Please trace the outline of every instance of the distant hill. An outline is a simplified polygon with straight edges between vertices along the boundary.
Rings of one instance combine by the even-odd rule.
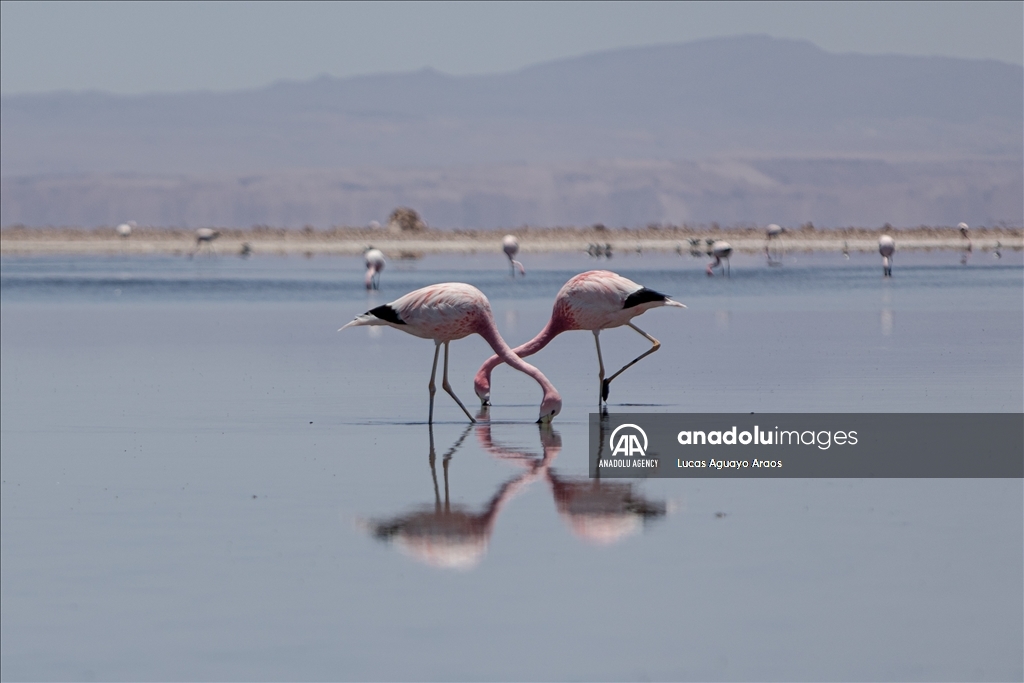
[[[807,42],[749,36],[606,52],[541,64],[508,74],[455,77],[433,71],[279,83],[255,91],[118,96],[91,92],[8,96],[0,99],[0,223],[103,224],[133,217],[140,222],[186,224],[358,224],[381,218],[395,204],[415,199],[428,221],[439,226],[483,227],[541,221],[635,223],[688,220],[813,221],[820,224],[871,223],[878,216],[907,216],[907,222],[1021,222],[1024,211],[1024,68],[988,60],[827,53]],[[602,179],[589,190],[564,176],[592,172]]]

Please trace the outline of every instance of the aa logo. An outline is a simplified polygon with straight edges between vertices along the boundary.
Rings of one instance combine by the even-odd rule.
[[[609,446],[612,450],[612,456],[620,456],[632,457],[636,456],[645,457],[649,439],[643,429],[634,424],[624,424],[617,427],[612,433],[609,439]]]

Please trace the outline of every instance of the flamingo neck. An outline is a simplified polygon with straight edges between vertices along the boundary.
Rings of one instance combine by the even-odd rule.
[[[488,371],[501,362],[503,362],[535,379],[544,391],[545,397],[558,396],[558,392],[553,385],[540,370],[522,360],[519,355],[510,348],[500,335],[491,315],[482,316],[477,332],[485,339],[495,352],[497,361],[492,364]],[[523,346],[528,346],[541,337],[543,333]],[[548,342],[544,341],[534,352]],[[482,367],[478,374],[485,372]],[[549,325],[545,327],[546,331],[551,324],[549,320]]]
[[[535,354],[545,347],[556,336],[565,330],[565,323],[557,313],[553,313],[546,325],[533,339],[510,351],[519,359]],[[483,364],[476,375],[474,383],[479,390],[489,391],[491,374],[494,368],[506,361],[499,355],[492,355]]]

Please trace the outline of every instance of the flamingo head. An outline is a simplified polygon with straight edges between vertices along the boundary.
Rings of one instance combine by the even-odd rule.
[[[539,424],[549,424],[556,415],[560,413],[562,406],[562,400],[558,392],[553,389],[545,393],[540,409],[540,413],[538,421]]]
[[[481,368],[476,375],[474,379],[474,390],[481,402],[481,406],[490,406],[490,371],[486,368]]]

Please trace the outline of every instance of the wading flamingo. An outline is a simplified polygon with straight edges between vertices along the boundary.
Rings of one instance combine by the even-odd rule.
[[[961,260],[961,265],[966,265],[972,252],[972,242],[969,236],[969,226],[965,223],[962,222],[957,225],[962,238],[966,241],[966,245],[963,250]]]
[[[892,277],[892,257],[895,250],[895,241],[890,235],[882,235],[879,239],[879,252],[883,258],[883,277]]]
[[[383,253],[378,249],[370,247],[363,253],[367,269],[365,277],[365,287],[369,290],[375,290],[379,289],[380,281],[380,273],[385,267],[386,261]]]
[[[512,235],[506,235],[503,239],[503,250],[509,260],[514,278],[517,268],[521,275],[525,275],[525,270],[523,265],[514,258],[517,254],[519,250],[519,244],[517,239]]]
[[[562,403],[559,393],[539,369],[525,362],[510,349],[497,330],[489,302],[483,293],[471,285],[460,283],[441,283],[416,290],[388,304],[379,306],[359,316],[338,331],[354,326],[369,325],[387,325],[421,338],[434,340],[435,352],[429,385],[430,403],[428,423],[432,423],[437,362],[440,349],[444,344],[444,363],[442,387],[456,402],[471,422],[476,422],[452,390],[448,380],[449,343],[475,333],[484,338],[502,361],[535,379],[543,390],[538,423],[550,422],[561,410]]]
[[[732,247],[728,242],[721,240],[716,240],[711,245],[710,255],[714,256],[715,260],[706,267],[706,273],[709,277],[714,275],[714,268],[721,267],[728,277],[731,273],[730,257],[732,252]],[[723,267],[723,260],[726,262]]]
[[[661,343],[629,321],[635,317],[654,307],[664,306],[685,307],[663,295],[610,271],[596,270],[580,274],[570,279],[558,292],[549,322],[536,337],[513,350],[516,357],[526,357],[537,353],[562,332],[574,330],[590,330],[594,335],[599,364],[599,404],[607,399],[610,382],[635,363],[659,349]],[[651,342],[652,347],[606,379],[599,339],[600,330],[627,325]],[[492,370],[505,360],[496,355],[484,362],[474,380],[475,391],[484,406],[490,403],[490,379]]]
[[[220,232],[211,228],[200,228],[196,230],[196,253],[198,252],[201,246],[205,244],[212,253],[213,251],[213,241],[217,239],[220,235]]]

